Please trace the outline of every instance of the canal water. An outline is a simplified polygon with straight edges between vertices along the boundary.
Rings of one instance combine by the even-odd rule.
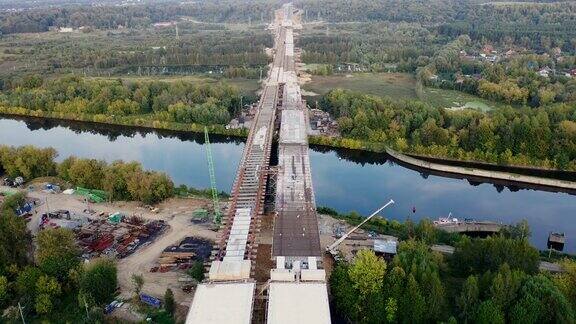
[[[383,212],[384,217],[397,220],[446,217],[451,213],[453,217],[513,223],[527,219],[532,229],[532,243],[541,249],[545,248],[547,236],[550,231],[561,231],[566,233],[568,241],[565,251],[576,254],[576,196],[566,193],[527,189],[516,186],[507,186],[430,174],[402,166],[387,160],[385,155],[354,151],[328,149],[321,147],[310,147],[310,158],[317,205],[331,207],[341,212],[356,211],[366,215],[392,198],[397,203]],[[175,183],[201,188],[209,187],[209,182],[203,134],[179,133],[84,123],[24,118],[14,119],[0,116],[0,143],[17,146],[30,144],[40,147],[54,147],[59,153],[59,161],[71,155],[108,160],[139,161],[146,169],[163,171],[170,175]],[[240,139],[218,136],[211,136],[218,188],[226,192],[230,191],[244,144]],[[417,213],[411,212],[414,206]]]

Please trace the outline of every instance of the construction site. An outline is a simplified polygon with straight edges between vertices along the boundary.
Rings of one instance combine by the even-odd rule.
[[[308,152],[309,110],[302,96],[296,68],[299,52],[294,46],[294,38],[300,28],[300,12],[288,4],[275,12],[275,19],[269,27],[274,36],[273,61],[251,121],[249,134],[231,191],[230,200],[224,203],[219,202],[209,137],[206,130],[205,135],[212,199],[170,199],[154,207],[132,202],[107,203],[106,193],[82,188],[61,191],[59,187],[48,183],[28,187],[26,193],[34,206],[25,214],[29,221],[28,226],[32,233],[48,228],[67,228],[73,230],[85,261],[100,257],[108,257],[117,259],[120,299],[129,300],[133,292],[132,275],[141,275],[145,281],[141,291],[154,298],[161,298],[168,287],[172,289],[177,303],[187,310],[186,323],[331,323],[327,283],[327,277],[334,259],[322,248],[329,245],[330,253],[340,246],[344,255],[351,257],[360,248],[375,247],[388,251],[390,244],[376,241],[373,237],[360,233],[350,239],[351,244],[341,244],[354,229],[345,235],[339,232],[350,230],[347,224],[317,214]],[[205,264],[206,279],[197,285],[186,272],[195,263]],[[123,319],[142,320],[124,306],[113,314]],[[334,243],[334,236],[342,238]]]
[[[269,29],[274,35],[273,61],[267,78],[263,85],[263,90],[231,192],[230,207],[222,220],[222,228],[219,233],[219,242],[212,258],[207,280],[198,286],[185,323],[331,323],[325,269],[308,152],[308,133],[309,117],[306,103],[302,98],[296,70],[297,52],[294,47],[294,32],[301,28],[300,13],[287,3],[275,12],[275,18]],[[272,152],[272,144],[275,139],[279,142],[277,151]],[[277,156],[278,165],[270,165],[272,155]]]

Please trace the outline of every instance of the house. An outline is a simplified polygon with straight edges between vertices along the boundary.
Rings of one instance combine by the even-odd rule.
[[[464,78],[462,74],[458,73],[455,76],[455,80],[457,81],[454,81],[458,84],[463,84],[464,82]]]
[[[393,258],[397,253],[397,251],[398,241],[394,240],[387,240],[375,239],[373,245],[373,249],[376,254],[376,255],[380,255],[384,257],[385,260],[392,260]]]
[[[498,56],[496,55],[488,55],[490,56],[486,56],[486,60],[490,62],[496,62],[498,60]]]
[[[490,54],[492,54],[494,51],[494,49],[492,45],[488,44],[487,44],[482,48],[482,52],[487,55]]]
[[[546,66],[538,71],[538,73],[540,76],[548,78],[550,73],[553,72],[551,71],[553,70]]]
[[[517,54],[516,51],[515,51],[511,49],[505,52],[505,57],[508,58],[515,56]]]

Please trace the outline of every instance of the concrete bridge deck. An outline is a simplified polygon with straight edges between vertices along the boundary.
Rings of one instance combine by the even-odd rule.
[[[231,206],[225,219],[220,241],[206,282],[200,284],[195,294],[186,323],[202,324],[215,323],[251,323],[254,296],[257,292],[252,266],[257,250],[256,240],[263,211],[273,137],[275,133],[275,121],[280,120],[277,177],[276,187],[273,244],[271,258],[276,261],[276,269],[272,269],[269,281],[262,286],[268,290],[267,323],[331,323],[324,269],[319,268],[321,252],[314,194],[312,185],[307,136],[308,115],[305,103],[302,99],[295,68],[293,33],[294,23],[293,14],[294,10],[291,4],[285,4],[276,14],[276,22],[272,25],[275,35],[274,58],[268,77],[263,86],[263,91],[238,170],[232,191]]]

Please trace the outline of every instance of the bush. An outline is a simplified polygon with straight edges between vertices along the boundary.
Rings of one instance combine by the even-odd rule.
[[[188,274],[199,282],[203,281],[205,277],[204,272],[204,265],[201,263],[203,262],[195,261],[192,265],[190,269],[188,270]]]

